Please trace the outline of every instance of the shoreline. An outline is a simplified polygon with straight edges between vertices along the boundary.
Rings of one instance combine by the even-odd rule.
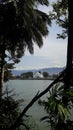
[[[31,79],[26,79],[18,78],[14,78],[9,80],[55,80],[57,78],[46,78],[42,79],[44,78],[36,79],[37,78]]]

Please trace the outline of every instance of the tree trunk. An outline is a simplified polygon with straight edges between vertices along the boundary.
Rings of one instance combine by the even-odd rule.
[[[73,51],[73,0],[68,0],[68,17],[69,21],[68,30],[68,40],[67,53],[67,60],[66,71],[65,82],[68,88],[68,86],[70,86],[71,81],[72,67]]]
[[[1,58],[0,65],[0,97],[2,93],[2,89],[4,80],[4,71],[5,59],[5,49],[6,51],[5,42],[5,34],[2,41],[2,46],[0,46],[1,48],[0,52],[1,54],[0,60]]]
[[[69,80],[68,81],[70,85],[71,75],[72,67],[73,53],[73,0],[68,0],[68,13],[69,11],[68,17],[69,21],[68,32],[68,43],[67,56],[67,74],[68,72],[67,76],[68,74],[68,78]]]
[[[64,77],[65,91],[69,90],[71,85],[72,79],[72,70],[73,72],[72,67],[73,53],[73,0],[68,0],[68,18],[69,22],[68,29],[68,40],[67,53],[67,59],[66,72],[64,76]],[[63,101],[65,104],[66,105],[68,101],[69,100],[65,97],[63,97]]]
[[[4,58],[1,58],[1,66],[0,79],[0,94],[2,94],[2,90],[4,78]]]

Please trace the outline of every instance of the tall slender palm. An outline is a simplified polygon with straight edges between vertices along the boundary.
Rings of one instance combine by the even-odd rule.
[[[8,0],[4,0],[1,4],[0,2],[0,61],[1,65],[0,84],[0,91],[2,91],[2,84],[4,76],[4,69],[5,59],[7,56],[6,50],[7,52],[8,50],[9,55],[14,62],[16,62],[22,57],[24,53],[26,48],[28,48],[29,51],[32,55],[34,48],[34,43],[36,43],[40,48],[43,44],[43,36],[46,36],[48,33],[48,26],[46,26],[51,24],[51,22],[48,15],[38,9],[38,4],[47,5],[48,7],[48,0],[33,0],[27,1],[29,0],[24,0],[12,1],[12,2]]]

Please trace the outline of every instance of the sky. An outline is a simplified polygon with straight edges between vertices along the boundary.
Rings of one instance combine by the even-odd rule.
[[[14,69],[19,70],[23,70],[38,69],[44,68],[59,67],[65,67],[66,63],[67,47],[67,39],[64,40],[55,38],[57,37],[57,33],[60,33],[61,32],[61,28],[53,22],[52,27],[49,27],[49,35],[45,38],[43,38],[43,43],[44,43],[41,49],[39,49],[39,47],[34,44],[34,53],[32,56],[28,51],[28,50],[25,51],[25,55],[21,58],[20,63],[16,64],[15,66],[16,68]],[[48,12],[48,8],[44,7],[46,6],[42,7],[42,6],[39,8],[47,13]]]

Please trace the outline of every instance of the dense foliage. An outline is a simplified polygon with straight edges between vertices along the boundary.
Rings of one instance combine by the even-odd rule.
[[[68,35],[68,21],[69,23],[68,18],[68,0],[57,0],[57,1],[52,3],[53,10],[52,11],[51,13],[50,11],[50,17],[54,20],[55,20],[57,25],[60,27],[62,27],[62,33],[58,34],[57,33],[57,38],[61,38],[65,39]]]
[[[48,72],[43,72],[43,76],[44,78],[48,78],[49,76]]]
[[[39,4],[43,6],[43,5],[48,6],[49,4],[48,0],[44,1],[45,0],[29,0],[31,1],[25,0],[27,1],[23,0],[24,1],[20,0],[16,1],[5,0],[1,2],[0,3],[0,65],[0,91],[2,91],[2,86],[4,78],[4,69],[5,65],[7,62],[8,61],[7,58],[15,63],[17,63],[21,60],[20,59],[24,54],[26,48],[28,49],[31,54],[33,54],[34,50],[34,43],[35,43],[40,47],[42,47],[43,43],[43,37],[47,35],[49,31],[48,30],[48,25],[51,25],[51,20],[49,19],[49,15],[39,10],[38,5]]]
[[[0,130],[9,130],[10,126],[13,125],[17,118],[20,114],[21,112],[21,108],[24,101],[23,99],[18,100],[17,98],[16,100],[16,95],[13,90],[9,90],[8,86],[6,86],[6,89],[0,99]],[[32,118],[32,117],[28,115],[24,115],[24,116],[20,121],[19,125],[16,130],[32,130],[33,128],[37,130],[37,126],[35,122]]]
[[[71,120],[70,119],[71,115],[71,111],[73,104],[73,91],[71,87],[69,90],[65,91],[64,88],[64,83],[63,85],[59,84],[56,85],[52,87],[54,88],[50,89],[50,90],[48,94],[47,100],[45,101],[46,100],[42,101],[40,99],[38,103],[41,105],[43,105],[45,110],[46,110],[47,114],[48,115],[42,118],[41,117],[41,121],[47,121],[49,124],[51,130],[72,130],[73,128],[73,121]],[[65,104],[63,102],[63,100],[64,94],[68,99],[68,104],[66,107]]]
[[[13,92],[12,91],[8,91],[6,88],[6,90],[0,99],[0,129],[3,130],[7,130],[13,123],[16,119],[20,113],[19,105],[21,101],[20,99],[20,101],[16,100],[14,100],[13,96]]]
[[[20,77],[23,79],[32,79],[33,77],[33,72],[25,72],[27,73],[22,73]]]

